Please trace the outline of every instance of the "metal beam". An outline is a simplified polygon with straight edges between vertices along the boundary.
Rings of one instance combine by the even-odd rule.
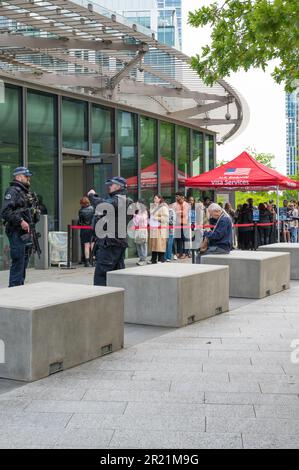
[[[237,119],[232,119],[228,120],[224,119],[211,119],[205,118],[207,119],[187,119],[187,122],[191,123],[196,126],[202,127],[203,126],[225,125],[229,125],[236,124],[240,121]]]
[[[146,52],[139,52],[132,60],[127,63],[126,64],[124,68],[113,77],[109,80],[109,88],[113,90],[121,81],[124,77],[128,76],[128,73],[141,61],[144,56]]]
[[[66,74],[48,73],[40,71],[40,73],[20,72],[15,72],[14,75],[16,78],[30,80],[48,85],[67,86],[71,88],[78,87],[82,87],[90,89],[100,89],[104,87],[106,79],[103,77],[98,76],[98,77],[87,76],[83,74],[74,75]]]
[[[198,106],[170,113],[169,116],[176,118],[188,118],[194,116],[195,116],[208,112],[212,110],[226,106],[228,102],[232,102],[229,100],[225,101],[227,102],[214,102],[209,104],[203,105],[198,105]]]
[[[119,88],[119,93],[147,96],[154,96],[173,97],[185,99],[192,99],[196,100],[209,101],[216,100],[219,102],[223,102],[224,106],[227,102],[227,97],[219,95],[192,91],[188,89],[184,88],[169,87],[161,85],[153,85],[131,80],[123,80]]]
[[[95,40],[84,40],[67,38],[59,39],[51,39],[38,37],[24,36],[16,34],[0,34],[0,47],[19,47],[21,48],[26,47],[32,49],[70,49],[87,50],[100,51],[104,50],[115,51],[148,51],[149,49],[147,45],[143,44],[127,44],[120,41],[116,42],[103,40],[99,41]]]

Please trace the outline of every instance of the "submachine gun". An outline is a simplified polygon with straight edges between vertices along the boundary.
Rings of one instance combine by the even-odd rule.
[[[27,196],[28,206],[29,206],[27,210],[28,222],[30,229],[30,234],[32,245],[32,252],[40,257],[42,252],[40,246],[39,242],[39,238],[42,237],[40,233],[36,232],[35,224],[40,220],[40,215],[41,213],[39,205],[40,205],[38,195],[34,192],[29,192]]]

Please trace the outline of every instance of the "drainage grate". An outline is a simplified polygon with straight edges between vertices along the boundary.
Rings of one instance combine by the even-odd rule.
[[[222,307],[219,307],[215,309],[215,314],[218,315],[223,313]]]
[[[188,317],[188,324],[191,324],[195,322],[195,315]]]
[[[60,372],[64,370],[63,361],[59,362],[56,362],[49,365],[49,375],[51,375]]]
[[[101,349],[101,354],[102,356],[112,353],[112,344],[108,344],[110,345],[103,346]]]

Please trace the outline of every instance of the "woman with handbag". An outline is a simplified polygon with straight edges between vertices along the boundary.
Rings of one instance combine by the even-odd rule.
[[[200,264],[201,262],[201,256],[209,254],[227,254],[231,252],[233,237],[232,232],[233,228],[231,219],[229,215],[217,204],[212,203],[209,207],[209,211],[211,218],[216,219],[216,224],[212,231],[203,231],[203,240],[201,246],[200,251],[197,258],[197,263]]]
[[[141,200],[136,203],[136,210],[135,214],[133,218],[134,232],[134,240],[139,258],[137,265],[142,266],[146,265],[147,256],[148,252],[148,212],[144,201]]]
[[[157,262],[161,263],[165,262],[165,254],[167,246],[168,234],[169,214],[168,207],[164,201],[163,197],[157,194],[154,198],[154,204],[151,205],[150,216],[150,248],[152,252],[152,256],[151,261],[148,261],[149,264],[156,264]]]

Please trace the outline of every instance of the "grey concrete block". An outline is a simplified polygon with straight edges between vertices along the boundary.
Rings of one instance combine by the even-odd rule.
[[[229,307],[228,284],[228,268],[222,267],[182,264],[171,265],[167,264],[162,264],[122,270],[108,273],[108,285],[125,288],[125,322],[170,327],[181,327],[193,322],[199,321],[215,315],[219,313],[228,311]],[[210,290],[213,285],[213,295],[206,295]]]
[[[5,344],[5,354],[6,362],[0,365],[0,377],[26,381],[32,381],[45,377],[61,368],[64,370],[102,355],[122,348],[124,331],[123,314],[123,293],[122,289],[55,283],[39,283],[14,288],[1,290],[0,311],[0,336]]]
[[[289,253],[270,252],[259,251],[255,252],[239,251],[234,251],[226,255],[207,255],[202,257],[202,264],[207,265],[229,266],[229,275],[230,297],[251,298],[260,299],[287,289],[290,287],[290,257]]]
[[[260,251],[282,252],[286,252],[290,254],[291,258],[291,279],[294,280],[298,280],[299,278],[299,243],[274,243],[276,244],[266,245],[261,246],[257,249]]]

